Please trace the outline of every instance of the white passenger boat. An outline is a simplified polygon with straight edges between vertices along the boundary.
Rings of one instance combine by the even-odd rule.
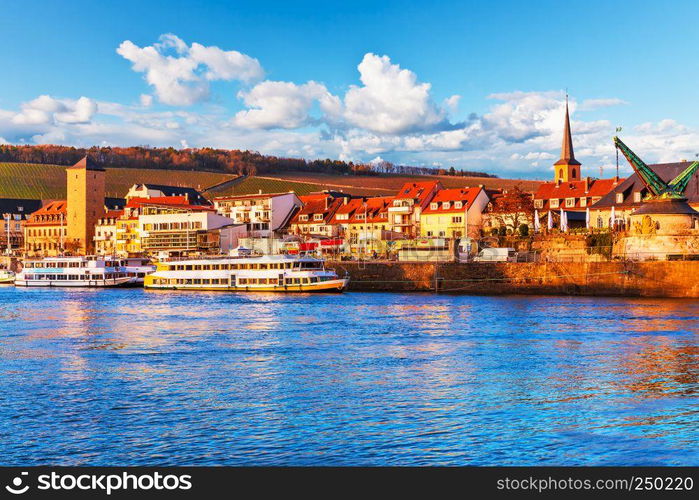
[[[150,259],[129,257],[129,258],[118,259],[123,262],[123,268],[127,275],[136,278],[135,283],[140,286],[143,285],[145,277],[156,270],[156,266],[152,263]]]
[[[171,260],[158,263],[156,272],[145,277],[144,287],[151,289],[165,289],[278,292],[338,292],[344,290],[350,281],[348,277],[339,277],[334,270],[325,268],[324,260],[308,257],[300,257],[284,255],[269,255],[253,257],[221,257],[179,260]]]
[[[15,273],[9,270],[5,269],[0,269],[0,285],[10,285],[14,283],[15,279]]]
[[[16,275],[15,286],[38,287],[105,287],[138,286],[138,273],[143,273],[141,280],[145,277],[146,272],[140,258],[129,267],[128,259],[121,259],[114,257],[102,257],[77,256],[73,257],[49,257],[41,259],[29,259],[24,261],[22,270]]]

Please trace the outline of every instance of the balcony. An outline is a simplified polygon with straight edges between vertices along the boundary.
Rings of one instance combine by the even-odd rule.
[[[414,207],[410,206],[403,206],[395,207],[397,206],[392,206],[388,208],[389,213],[412,213]]]

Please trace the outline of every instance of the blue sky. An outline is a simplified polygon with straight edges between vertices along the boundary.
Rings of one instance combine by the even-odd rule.
[[[383,159],[399,163],[485,170],[504,176],[547,178],[558,151],[565,89],[570,91],[575,147],[588,175],[611,174],[613,127],[622,124],[625,141],[648,161],[673,161],[699,153],[699,122],[693,104],[698,101],[696,23],[699,7],[696,2],[394,2],[161,2],[3,1],[0,22],[0,60],[5,71],[0,84],[0,141],[18,143],[204,146],[252,149],[278,155],[339,158],[364,161]]]

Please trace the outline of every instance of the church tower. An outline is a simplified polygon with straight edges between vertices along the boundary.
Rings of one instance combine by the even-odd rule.
[[[574,156],[573,146],[570,125],[568,106],[568,98],[566,94],[566,107],[563,138],[562,143],[561,157],[554,165],[554,179],[556,183],[563,182],[577,181],[581,180],[581,163],[576,160]]]
[[[86,156],[73,166],[66,169],[67,177],[67,242],[71,251],[81,254],[89,254],[94,252],[94,234],[96,221],[104,214],[105,170]]]

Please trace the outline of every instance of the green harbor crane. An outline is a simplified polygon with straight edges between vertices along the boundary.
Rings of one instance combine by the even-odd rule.
[[[684,192],[689,181],[699,167],[699,161],[695,161],[690,165],[676,177],[668,183],[664,181],[627,146],[616,136],[613,139],[616,148],[620,150],[639,177],[648,189],[648,194],[645,199],[646,201],[650,199],[665,199],[669,200],[674,199],[682,200],[686,199]]]

